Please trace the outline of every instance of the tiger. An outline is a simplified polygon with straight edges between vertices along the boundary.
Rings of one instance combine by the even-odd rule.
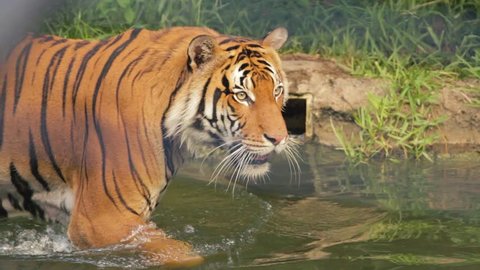
[[[160,30],[133,28],[118,35],[101,40],[69,39],[51,35],[35,36],[31,33],[14,48],[0,69],[0,137],[0,218],[24,212],[40,219],[66,223],[67,235],[73,246],[79,249],[97,248],[133,242],[137,239],[148,239],[137,245],[138,250],[154,257],[162,264],[198,264],[204,259],[189,244],[172,238],[151,223],[149,219],[160,198],[185,158],[200,155],[201,149],[225,149],[228,159],[223,159],[222,164],[229,163],[238,179],[256,179],[266,175],[270,169],[270,156],[275,153],[287,153],[294,140],[289,136],[282,112],[288,97],[287,81],[278,52],[288,38],[288,31],[282,27],[276,28],[261,39],[224,35],[205,27],[174,27]]]

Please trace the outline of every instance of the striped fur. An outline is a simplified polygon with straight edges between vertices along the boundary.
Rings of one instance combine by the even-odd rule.
[[[277,29],[262,40],[225,36],[206,28],[183,27],[155,31],[132,29],[109,39],[98,41],[72,40],[51,36],[27,37],[13,51],[0,72],[0,187],[7,186],[0,194],[0,218],[16,211],[25,211],[39,218],[68,222],[68,234],[73,243],[80,248],[99,247],[122,242],[136,228],[147,223],[161,193],[184,159],[180,150],[184,147],[194,154],[199,154],[204,147],[214,148],[221,145],[230,149],[230,155],[235,155],[239,169],[232,174],[249,178],[264,175],[268,170],[267,156],[273,151],[280,152],[286,147],[288,141],[286,128],[280,112],[287,96],[287,85],[276,50],[285,42],[287,35],[284,29]]]

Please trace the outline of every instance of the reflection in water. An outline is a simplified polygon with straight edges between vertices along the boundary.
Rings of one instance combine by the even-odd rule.
[[[469,264],[478,262],[477,249],[480,245],[480,234],[478,209],[480,205],[480,183],[478,179],[480,168],[476,161],[478,157],[449,160],[440,160],[434,163],[426,161],[376,162],[366,165],[351,167],[340,161],[343,157],[322,147],[314,145],[307,145],[304,150],[308,162],[305,166],[301,184],[295,192],[292,183],[270,183],[266,186],[256,187],[260,193],[267,193],[268,186],[274,186],[276,196],[282,192],[287,197],[298,195],[299,199],[287,204],[273,216],[273,220],[279,219],[284,222],[270,224],[275,232],[293,236],[304,234],[313,239],[301,248],[296,248],[301,252],[273,253],[270,257],[254,260],[258,263],[284,262],[290,260],[317,260],[323,258],[335,259],[344,258],[343,252],[335,252],[346,248],[348,260],[384,260],[395,264],[418,265]],[[286,174],[279,165],[275,180]],[[363,249],[362,253],[351,251],[359,246]]]
[[[385,216],[385,214],[372,208],[366,207],[344,207],[337,203],[322,200],[314,197],[310,197],[298,201],[285,203],[272,218],[268,224],[269,233],[310,239],[314,240],[304,245],[306,249],[299,253],[293,253],[290,251],[286,253],[274,253],[271,258],[257,259],[253,262],[261,264],[294,260],[314,260],[324,258],[331,255],[323,249],[331,246],[354,242],[369,240],[369,229],[371,225],[382,220]]]
[[[173,182],[153,217],[154,221],[168,233],[176,238],[190,242],[207,260],[199,269],[247,268],[276,269],[393,269],[435,269],[442,266],[446,269],[480,269],[480,257],[478,253],[480,246],[480,190],[478,157],[430,162],[400,161],[396,163],[375,162],[354,167],[344,163],[342,153],[314,145],[306,145],[302,148],[303,158],[301,182],[291,177],[284,159],[280,158],[274,161],[270,179],[262,183],[250,183],[246,189],[237,189],[234,195],[225,189],[228,183],[220,181],[215,185],[206,185],[216,162],[192,163]],[[149,267],[149,263],[132,254],[122,254],[112,249],[77,252],[71,249],[62,237],[64,229],[42,225],[23,218],[6,222],[0,221],[0,254],[0,268],[17,269],[94,269],[98,267]],[[64,241],[57,244],[58,237]]]

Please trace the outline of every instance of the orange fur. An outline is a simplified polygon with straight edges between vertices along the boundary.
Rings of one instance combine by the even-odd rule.
[[[183,27],[156,31],[134,29],[102,41],[75,40],[46,36],[36,38],[29,36],[15,48],[0,72],[0,182],[22,183],[34,193],[48,193],[61,188],[73,193],[73,208],[65,210],[70,214],[68,236],[78,248],[102,247],[123,242],[141,225],[146,226],[160,194],[165,188],[180,161],[179,141],[186,140],[193,146],[198,142],[188,136],[195,121],[204,121],[195,117],[202,107],[206,113],[211,110],[234,110],[241,127],[239,135],[232,136],[252,145],[268,144],[268,138],[286,139],[286,128],[280,112],[288,91],[277,98],[272,98],[272,91],[278,82],[263,73],[255,55],[269,62],[280,82],[285,80],[276,51],[279,42],[271,37],[258,41],[221,35],[208,28]],[[246,105],[236,100],[233,93],[225,92],[219,94],[218,89],[225,86],[224,77],[234,76],[233,63],[249,44],[260,53],[247,57],[255,67],[250,71],[256,101]],[[182,242],[166,238],[160,230],[153,230],[155,236],[140,248],[167,256],[160,257],[162,262],[198,263],[202,258],[191,253],[190,247]],[[17,187],[24,200],[28,200],[27,195]],[[191,106],[198,106],[198,110],[192,111]]]

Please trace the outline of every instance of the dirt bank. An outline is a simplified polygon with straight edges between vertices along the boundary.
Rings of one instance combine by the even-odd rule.
[[[291,93],[310,97],[310,113],[311,120],[308,124],[312,132],[311,139],[325,145],[337,147],[339,143],[333,132],[330,120],[337,127],[342,127],[347,135],[358,132],[359,128],[353,121],[352,114],[359,108],[368,104],[367,95],[371,93],[381,96],[388,92],[389,84],[386,80],[354,76],[333,61],[306,55],[283,55],[283,61],[284,69],[287,74]],[[440,138],[436,147],[440,152],[445,153],[452,151],[480,151],[480,108],[473,106],[471,102],[480,91],[472,91],[480,88],[480,80],[470,80],[453,83],[439,90],[438,103],[433,108],[432,118],[437,118],[446,115],[446,119],[436,131]]]

